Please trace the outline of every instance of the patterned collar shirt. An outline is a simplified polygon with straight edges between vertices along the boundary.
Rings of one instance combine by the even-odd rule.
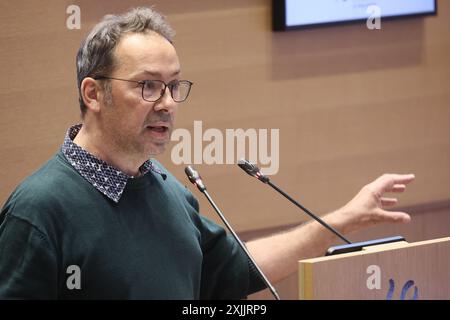
[[[134,177],[126,174],[108,164],[104,161],[96,157],[72,142],[82,127],[82,124],[78,124],[69,128],[66,135],[61,149],[64,155],[77,172],[91,184],[100,192],[115,202],[118,203],[127,183],[128,179],[133,179]],[[157,173],[165,180],[167,176],[152,163],[149,158],[139,169],[140,176],[147,174],[150,171]]]

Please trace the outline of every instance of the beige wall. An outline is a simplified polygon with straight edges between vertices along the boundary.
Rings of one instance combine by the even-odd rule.
[[[179,110],[177,126],[192,129],[194,120],[203,120],[203,129],[266,128],[280,128],[280,171],[272,180],[315,212],[322,214],[344,204],[367,182],[385,172],[414,172],[418,179],[401,198],[401,204],[410,206],[450,199],[450,168],[450,58],[450,1],[439,1],[439,16],[383,22],[381,31],[368,31],[364,23],[274,34],[271,30],[270,0],[231,1],[217,0],[153,1],[157,8],[165,13],[177,31],[176,44],[183,66],[184,77],[195,82],[191,98]],[[76,51],[83,37],[98,19],[107,13],[120,12],[131,6],[150,3],[146,1],[63,0],[30,1],[1,1],[0,8],[0,134],[0,202],[4,202],[15,186],[53,154],[62,142],[66,128],[79,120],[74,65]],[[202,165],[196,166],[204,178],[211,193],[235,227],[241,231],[286,225],[306,220],[304,216],[278,195],[250,178],[233,165]],[[81,7],[82,30],[67,30],[66,25],[66,7],[74,3]],[[159,158],[182,182],[186,182],[182,167],[171,164],[170,151]],[[204,214],[218,221],[206,202],[200,198]]]

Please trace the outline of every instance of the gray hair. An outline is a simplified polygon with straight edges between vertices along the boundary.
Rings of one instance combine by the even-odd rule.
[[[86,38],[81,44],[76,57],[77,75],[77,80],[79,95],[79,101],[82,118],[87,109],[82,97],[81,90],[81,83],[85,77],[108,76],[114,69],[116,65],[116,61],[114,61],[114,51],[122,36],[127,33],[145,33],[148,31],[154,31],[172,43],[175,32],[168,23],[163,15],[150,8],[142,7],[137,7],[121,15],[107,15],[94,27]],[[105,84],[103,88],[108,89]]]

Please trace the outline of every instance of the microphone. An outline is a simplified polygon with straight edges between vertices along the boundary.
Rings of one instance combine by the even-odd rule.
[[[261,173],[259,168],[245,159],[240,159],[238,162],[238,166],[242,169],[248,174],[256,178],[266,184],[270,182],[270,179],[266,176]]]
[[[384,244],[406,240],[403,236],[397,236],[378,239],[367,241],[352,243],[331,226],[323,221],[322,219],[311,212],[271,182],[269,178],[263,174],[261,172],[259,168],[245,159],[238,160],[238,166],[248,174],[269,185],[310,216],[347,243],[348,244],[335,246],[328,248],[325,254],[327,256],[335,254],[346,253],[356,251],[361,251],[364,247]]]
[[[276,300],[281,300],[277,292],[259,267],[256,263],[251,255],[245,246],[239,238],[220,210],[206,190],[206,187],[203,182],[198,172],[191,166],[187,166],[185,169],[185,172],[190,182],[194,184],[198,188],[201,193],[203,193],[212,206],[228,229],[248,258],[254,265],[263,281],[272,293]]]
[[[206,189],[205,185],[204,185],[200,176],[197,171],[192,168],[191,166],[187,166],[185,169],[185,172],[190,182],[194,184],[199,190],[199,191],[203,193]]]
[[[319,217],[311,212],[279,188],[271,182],[269,178],[263,174],[257,166],[251,163],[245,159],[240,159],[238,162],[238,166],[242,169],[248,174],[256,178],[262,182],[269,185],[274,189],[281,194],[311,217],[344,241],[348,244],[352,243],[331,226],[325,222]]]

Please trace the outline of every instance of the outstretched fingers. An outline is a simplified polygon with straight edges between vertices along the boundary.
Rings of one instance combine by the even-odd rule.
[[[415,178],[415,174],[385,174],[374,181],[373,185],[371,187],[378,197],[382,207],[390,207],[395,205],[398,203],[398,199],[393,197],[385,197],[384,193],[388,192],[399,193],[404,192],[408,184],[412,182]],[[378,213],[380,219],[387,222],[398,223],[406,223],[410,222],[411,218],[407,213],[399,211],[389,211],[378,208]]]
[[[386,221],[384,222],[401,223],[407,223],[411,221],[411,219],[410,215],[404,212],[398,211],[388,211],[380,209],[378,213],[380,216],[381,220]]]
[[[395,192],[397,193],[405,191],[406,185],[412,182],[415,178],[415,174],[384,174],[372,183],[371,187],[372,187],[373,191],[377,193],[380,197],[385,192]]]

